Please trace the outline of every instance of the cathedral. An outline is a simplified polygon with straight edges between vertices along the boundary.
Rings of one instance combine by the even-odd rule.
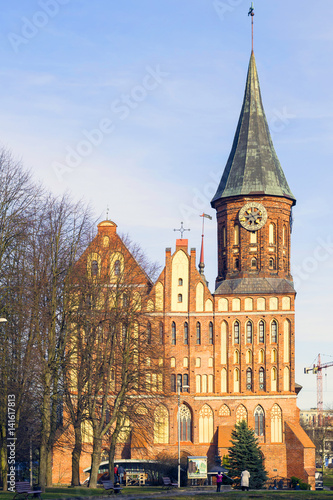
[[[275,152],[264,111],[253,50],[249,64],[243,103],[230,154],[211,205],[216,210],[218,267],[214,293],[208,289],[204,273],[204,263],[194,248],[188,248],[188,239],[177,238],[175,248],[166,248],[164,268],[157,280],[146,287],[145,306],[153,324],[159,324],[160,340],[158,349],[169,372],[163,383],[166,399],[156,408],[155,425],[146,454],[148,460],[163,454],[177,456],[178,438],[178,404],[180,409],[180,446],[187,456],[208,456],[208,463],[213,464],[215,457],[227,455],[232,430],[237,422],[245,420],[255,432],[265,458],[265,466],[269,476],[289,478],[293,475],[314,486],[315,466],[315,447],[301,427],[296,395],[301,388],[295,382],[295,292],[290,271],[290,256],[292,209],[296,202]],[[115,223],[107,220],[99,224],[98,233],[84,257],[90,265],[98,265],[98,244],[107,246],[110,239],[119,241],[116,259],[110,256],[115,274],[123,264],[124,244],[120,241]],[[53,461],[53,482],[70,482],[70,473],[59,474],[60,467],[70,467],[70,451],[56,449]],[[119,445],[118,458],[143,459],[142,446],[138,449],[137,440],[130,437],[125,449]],[[81,470],[90,465],[90,457],[88,451],[81,456]]]

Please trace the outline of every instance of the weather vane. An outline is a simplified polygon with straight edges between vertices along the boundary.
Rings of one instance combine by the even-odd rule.
[[[181,235],[181,239],[183,239],[183,233],[186,231],[190,231],[190,229],[185,229],[183,226],[183,222],[181,222],[181,226],[180,229],[174,229],[174,231],[180,231]]]
[[[251,2],[251,7],[249,9],[248,16],[251,16],[251,20],[252,36],[252,53],[253,51],[253,25],[254,9],[253,2]]]

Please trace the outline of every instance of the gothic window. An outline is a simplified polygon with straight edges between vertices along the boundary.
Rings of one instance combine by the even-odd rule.
[[[183,377],[183,392],[189,392],[189,378],[188,374],[184,374]]]
[[[248,390],[252,390],[252,372],[251,368],[248,368],[246,372],[246,389]]]
[[[235,223],[234,230],[234,245],[239,245],[239,226],[236,224]]]
[[[213,345],[212,344],[214,343],[213,332],[213,324],[211,321],[209,324],[209,344]]]
[[[230,416],[231,414],[229,407],[225,404],[223,404],[220,408],[219,412],[219,416]]]
[[[265,325],[264,321],[261,320],[259,323],[259,343],[264,343],[265,341]]]
[[[277,361],[277,351],[276,349],[272,349],[271,354],[271,361],[272,363],[276,363]]]
[[[272,409],[271,414],[271,442],[282,442],[282,413],[281,409],[279,405],[275,404]]]
[[[188,324],[186,321],[184,324],[184,344],[188,345]]]
[[[257,269],[257,260],[254,256],[251,260],[251,268],[253,269]]]
[[[234,352],[234,364],[239,364],[239,352],[240,351],[236,350]]]
[[[171,337],[171,343],[172,345],[176,345],[176,327],[175,322],[172,322]]]
[[[91,265],[91,275],[93,276],[97,276],[98,274],[98,261],[96,260],[92,260]]]
[[[120,260],[116,260],[114,264],[114,274],[115,276],[119,276],[120,274],[121,268],[121,264]]]
[[[177,374],[177,391],[180,390],[178,391],[182,392],[182,374]]]
[[[276,320],[273,320],[271,324],[271,343],[277,343],[277,324]]]
[[[213,412],[211,408],[206,404],[200,409],[199,415],[199,443],[209,443],[212,441],[214,432],[214,427]]]
[[[264,391],[265,389],[265,371],[263,367],[262,366],[259,370],[259,390]]]
[[[258,359],[259,363],[264,363],[264,350],[262,349],[260,349],[258,355]]]
[[[180,429],[180,435],[181,441],[191,441],[192,424],[191,413],[189,409],[186,405],[182,404],[180,407],[179,411]]]
[[[163,344],[163,336],[164,338],[163,329],[163,324],[161,321],[159,324],[159,338],[160,344]]]
[[[277,390],[277,371],[276,367],[272,367],[271,372],[271,390],[272,392],[276,392]]]
[[[183,279],[181,278],[179,278],[178,283],[179,286],[182,286],[183,284]]]
[[[176,392],[176,376],[177,375],[173,374],[171,376],[171,392]]]
[[[237,320],[234,324],[234,344],[239,344],[240,342],[240,335],[239,328],[240,326],[238,321]]]
[[[151,344],[152,333],[151,330],[151,324],[152,323],[148,322],[147,329],[147,343],[150,344]]]
[[[238,423],[244,420],[246,423],[247,421],[247,411],[244,405],[240,405],[237,407],[236,414],[236,423]]]
[[[247,343],[252,343],[253,331],[253,329],[252,322],[248,321],[246,327],[246,339]]]
[[[178,301],[180,304],[183,300],[182,294],[178,294]]]
[[[235,368],[234,371],[234,392],[240,392],[240,373],[238,368]]]
[[[274,258],[270,258],[269,261],[269,269],[274,270],[275,270],[275,262]]]
[[[252,352],[251,350],[247,350],[246,355],[246,362],[247,364],[251,364],[252,362],[253,357]]]
[[[254,413],[255,421],[255,432],[256,436],[264,436],[265,426],[264,410],[261,406],[257,406]]]
[[[201,344],[201,327],[200,322],[197,322],[196,329],[196,343],[197,345]]]
[[[154,415],[154,443],[159,443],[168,444],[169,440],[169,416],[168,411],[166,407],[161,405],[156,408]]]

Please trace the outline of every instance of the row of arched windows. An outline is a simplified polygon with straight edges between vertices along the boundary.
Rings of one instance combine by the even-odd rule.
[[[270,223],[268,227],[268,241],[269,245],[276,245],[276,227],[274,223]],[[232,244],[235,246],[239,246],[240,242],[240,226],[235,223],[233,231],[233,239]],[[226,227],[223,225],[220,235],[222,246],[224,249],[227,245],[227,238]],[[257,244],[258,235],[257,231],[253,231],[249,232],[247,231],[243,234],[250,234],[250,244],[254,245]],[[288,230],[285,224],[282,231],[282,245],[287,247],[288,239]]]
[[[270,339],[271,343],[278,343],[278,325],[276,320],[273,320],[270,325]],[[253,343],[253,324],[250,320],[246,324],[246,330],[245,341],[248,345]],[[236,320],[233,326],[233,344],[240,344],[240,321]],[[258,343],[265,343],[265,322],[262,320],[260,320],[258,326]]]
[[[270,386],[266,388],[266,372],[264,367],[260,367],[258,373],[258,387],[260,391],[270,390],[272,392],[276,392],[279,390],[290,391],[290,369],[287,365],[283,369],[283,379],[279,382],[280,388],[278,385],[278,374],[277,367],[273,366],[270,370]],[[253,370],[249,366],[246,371],[246,390],[251,391],[256,391],[255,382],[253,376]],[[242,389],[241,384],[240,369],[236,367],[233,372],[233,392],[239,393]],[[227,393],[228,391],[227,371],[224,367],[221,371],[221,393]]]
[[[201,408],[198,414],[198,428],[199,434],[198,439],[199,443],[208,443],[212,442],[214,433],[214,414],[212,409],[208,404],[204,404]],[[169,444],[169,410],[163,405],[159,405],[154,412],[154,443],[160,443]],[[193,441],[193,413],[190,407],[186,404],[182,404],[179,409],[179,416],[181,441]],[[283,437],[282,426],[282,410],[278,404],[274,404],[270,412],[270,426],[271,430],[270,441],[274,443],[282,442]],[[265,411],[261,405],[257,405],[253,413],[254,421],[254,429],[256,436],[265,437]],[[245,406],[241,404],[236,408],[236,423],[243,420],[248,421],[248,412]],[[229,407],[224,403],[218,413],[219,417],[230,416],[231,414]]]
[[[180,341],[179,337],[182,337],[183,344],[188,345],[189,343],[189,331],[188,322],[184,322],[183,331],[178,333],[178,341]],[[196,326],[196,344],[201,346],[202,340],[202,334],[201,323],[197,321]],[[172,321],[171,330],[171,344],[176,346],[177,342],[177,334],[176,323]],[[214,342],[214,330],[213,323],[210,321],[208,331],[208,343],[212,345]]]

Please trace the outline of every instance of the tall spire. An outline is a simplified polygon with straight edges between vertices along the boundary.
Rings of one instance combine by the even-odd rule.
[[[204,219],[207,218],[212,221],[212,217],[209,215],[204,213],[199,216],[202,217],[202,231],[201,250],[200,255],[199,270],[200,274],[204,277],[205,281],[206,281],[204,274],[204,266],[205,268],[204,259]],[[208,287],[208,282],[207,285]]]
[[[295,204],[295,199],[290,189],[274,149],[263,107],[254,53],[252,51],[250,59],[243,103],[231,151],[217,191],[211,203],[213,207],[219,199],[233,196],[259,194],[286,197],[292,199]]]

